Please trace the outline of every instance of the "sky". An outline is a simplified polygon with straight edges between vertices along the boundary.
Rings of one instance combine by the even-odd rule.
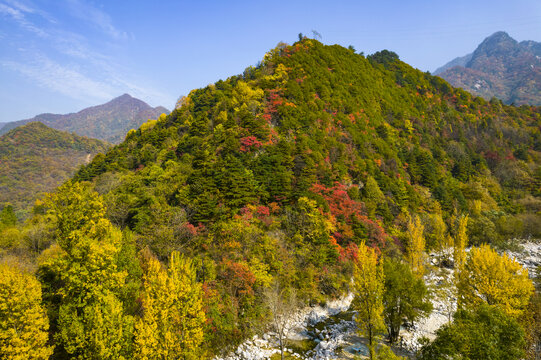
[[[357,51],[369,54],[385,49],[395,51],[402,60],[423,71],[432,71],[456,57],[472,52],[483,39],[497,31],[505,31],[518,41],[529,40],[541,41],[541,0],[455,0],[451,1],[429,0],[276,1],[134,0],[127,1],[115,0],[0,0],[0,123],[29,118],[41,113],[63,113],[76,112],[86,107],[101,104],[127,92],[153,106],[160,105],[172,109],[177,99],[191,90],[243,72],[246,67],[257,64],[267,52],[281,42],[294,43],[300,32],[311,37],[314,30],[321,35],[321,41],[326,44],[353,45]]]

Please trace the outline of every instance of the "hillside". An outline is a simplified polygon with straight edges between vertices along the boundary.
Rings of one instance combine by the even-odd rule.
[[[153,108],[141,100],[134,98],[127,94],[125,94],[104,104],[87,108],[75,113],[62,115],[56,114],[40,114],[31,119],[16,121],[7,123],[2,127],[0,127],[0,135],[5,133],[14,128],[27,123],[37,121],[55,129],[64,131],[73,132],[79,135],[102,140],[113,143],[118,143],[122,141],[129,130],[138,128],[141,124],[149,119],[155,119],[163,113],[169,114],[168,110],[161,106]]]
[[[519,105],[524,104],[541,105],[541,43],[530,41],[523,41],[519,43],[504,32],[497,32],[484,40],[473,53],[453,60],[435,71],[435,75],[440,76],[450,82],[453,86],[462,88],[468,91],[483,97],[487,100],[494,96],[509,104],[513,103]]]
[[[0,204],[11,203],[18,210],[24,210],[29,206],[45,192],[50,192],[72,176],[81,164],[88,163],[98,152],[105,152],[110,145],[102,141],[83,137],[52,129],[39,122],[31,122],[31,123],[18,127],[1,136],[0,137]]]
[[[416,70],[399,60],[397,55],[385,50],[366,58],[340,46],[326,46],[307,38],[290,46],[282,44],[268,53],[260,66],[247,68],[243,74],[191,92],[181,108],[128,134],[125,141],[80,170],[74,179],[91,182],[107,203],[109,220],[120,227],[134,232],[139,247],[147,247],[164,262],[175,249],[196,260],[199,279],[204,285],[208,320],[206,347],[224,349],[254,332],[253,327],[265,313],[263,291],[274,280],[296,289],[302,301],[312,304],[347,290],[357,247],[364,242],[386,253],[400,253],[409,242],[406,227],[411,215],[419,214],[425,227],[428,249],[436,249],[444,238],[437,233],[436,218],[443,218],[450,235],[456,234],[457,216],[469,214],[468,231],[470,245],[485,243],[503,247],[511,237],[540,237],[541,109],[528,106],[512,107],[495,100],[490,102],[453,87],[440,78]]]

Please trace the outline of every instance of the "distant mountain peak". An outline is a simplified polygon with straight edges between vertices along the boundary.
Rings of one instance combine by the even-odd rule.
[[[435,73],[448,81],[455,87],[459,87],[488,99],[492,97],[500,98],[506,103],[541,105],[541,43],[530,40],[519,42],[514,39],[507,33],[503,31],[498,31],[483,40],[472,54],[461,58],[457,58],[437,69]]]
[[[73,132],[79,135],[104,140],[110,142],[117,143],[123,140],[127,132],[132,129],[137,129],[143,123],[150,119],[156,119],[163,113],[170,113],[167,109],[161,106],[154,108],[143,101],[126,93],[113,99],[106,103],[86,108],[78,112],[64,115],[47,113],[38,115],[31,119],[22,120],[9,123],[0,128],[0,135],[16,127],[30,122],[37,121],[41,122],[48,126],[58,130]]]

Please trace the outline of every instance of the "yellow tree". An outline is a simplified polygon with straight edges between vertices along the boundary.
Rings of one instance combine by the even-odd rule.
[[[385,330],[385,326],[383,316],[384,304],[383,306],[384,283],[384,275],[382,263],[378,263],[378,259],[374,249],[366,246],[364,242],[359,246],[358,257],[355,263],[353,276],[354,284],[355,301],[357,312],[357,322],[362,334],[368,338],[370,355],[370,359],[375,359],[376,340],[379,333]]]
[[[130,353],[133,331],[133,319],[125,314],[119,295],[120,290],[125,284],[126,272],[118,270],[116,261],[120,250],[121,234],[105,217],[105,208],[101,197],[81,183],[65,183],[55,194],[51,195],[45,204],[48,208],[54,224],[57,243],[40,257],[40,275],[48,289],[48,296],[56,298],[50,305],[58,315],[56,320],[58,327],[55,338],[59,353],[66,357],[81,359],[122,359],[131,357]]]
[[[406,249],[406,258],[413,272],[416,276],[421,277],[424,275],[424,251],[425,247],[424,228],[418,215],[416,215],[412,221],[411,218],[407,225],[408,243]]]
[[[506,255],[500,256],[488,245],[482,245],[481,247],[472,249],[465,263],[463,273],[459,279],[459,306],[463,307],[474,306],[484,303],[498,306],[507,314],[516,318],[525,310],[534,291],[534,286],[528,275],[528,271],[512,258]]]
[[[461,216],[458,220],[457,228],[455,238],[453,243],[454,245],[454,265],[455,271],[459,273],[463,269],[466,258],[466,254],[465,250],[468,242],[467,231],[468,215],[465,216]]]
[[[47,346],[49,322],[41,303],[42,292],[40,283],[31,275],[6,264],[0,264],[0,358],[8,360],[48,359],[53,351],[53,346]]]
[[[205,316],[202,306],[202,291],[201,286],[196,280],[194,268],[190,260],[180,256],[178,252],[172,252],[169,267],[167,271],[163,269],[161,263],[152,257],[148,259],[144,276],[143,315],[136,323],[135,355],[136,359],[199,359],[201,355],[200,348],[203,338],[203,325],[205,321]]]

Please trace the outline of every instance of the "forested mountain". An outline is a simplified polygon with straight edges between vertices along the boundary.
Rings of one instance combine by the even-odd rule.
[[[123,140],[127,132],[131,129],[137,129],[141,124],[149,119],[154,119],[163,113],[169,114],[168,110],[161,106],[153,108],[141,100],[134,98],[127,94],[124,94],[104,104],[83,109],[76,113],[72,113],[63,115],[46,113],[35,116],[34,118],[6,123],[3,127],[0,127],[0,134],[3,134],[14,128],[27,123],[37,121],[55,129],[64,131],[73,132],[79,135],[102,140],[113,143],[118,143]]]
[[[18,210],[24,210],[45,193],[50,192],[72,176],[80,165],[88,163],[97,153],[106,151],[110,144],[94,139],[90,139],[50,128],[39,122],[31,122],[31,123],[18,127],[1,136],[0,137],[0,204],[10,203]]]
[[[468,312],[459,314],[466,327],[478,319],[497,318],[504,328],[517,336],[508,339],[519,359],[525,352],[524,334],[516,320],[526,312],[533,287],[526,274],[486,246],[466,256],[465,246],[487,244],[504,249],[512,238],[541,236],[541,108],[531,106],[511,107],[495,99],[490,102],[450,86],[445,80],[419,71],[400,61],[396,54],[385,50],[366,57],[338,45],[328,46],[303,37],[293,45],[279,44],[256,66],[247,68],[244,73],[191,92],[172,113],[149,121],[127,134],[126,140],[81,168],[72,180],[39,203],[21,236],[3,247],[8,254],[20,253],[30,241],[43,291],[43,300],[51,325],[50,336],[55,346],[53,358],[96,356],[100,358],[207,357],[223,352],[267,326],[280,307],[271,307],[272,299],[298,299],[304,304],[322,303],[351,290],[358,296],[358,325],[369,339],[371,358],[375,349],[372,340],[388,329],[389,340],[397,340],[401,325],[429,311],[422,275],[431,268],[425,262],[424,252],[442,253],[441,266],[455,266],[459,286],[459,307]],[[500,282],[486,293],[498,292],[486,307],[476,308],[479,300],[464,279],[475,279],[487,283],[478,270],[486,257],[512,283]],[[407,297],[409,314],[394,312]],[[425,357],[442,350],[436,341]]]
[[[523,41],[519,43],[504,32],[497,32],[484,40],[472,54],[457,58],[436,70],[435,74],[449,81],[453,86],[462,88],[483,97],[488,100],[494,96],[509,104],[520,104],[541,105],[541,43],[533,41]]]

